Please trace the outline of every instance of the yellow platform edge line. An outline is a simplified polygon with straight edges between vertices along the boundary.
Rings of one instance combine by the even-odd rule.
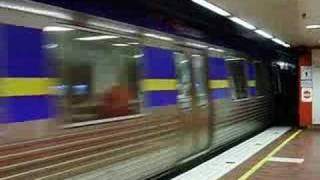
[[[142,87],[143,91],[153,91],[170,90],[177,90],[177,80],[175,79],[146,79],[142,81]]]
[[[57,94],[56,89],[54,86],[58,85],[58,79],[56,78],[0,78],[0,82],[1,86],[0,91],[0,97],[24,96],[48,95],[53,94]]]
[[[296,132],[289,137],[279,145],[264,158],[256,164],[248,171],[239,178],[237,179],[240,180],[246,180],[248,179],[259,169],[273,156],[277,153],[291,141],[297,137],[302,131],[303,130],[297,130]]]
[[[230,87],[229,80],[211,80],[210,79],[209,84],[210,89],[217,89],[228,88]]]

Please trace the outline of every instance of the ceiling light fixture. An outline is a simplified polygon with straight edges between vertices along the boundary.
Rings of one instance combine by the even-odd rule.
[[[277,38],[274,38],[271,40],[281,45],[283,45],[285,42]]]
[[[314,25],[308,25],[307,24],[306,29],[320,29],[320,25],[316,24],[312,24]]]
[[[226,16],[230,16],[232,15],[228,12],[222,9],[221,8],[214,5],[210,3],[205,0],[192,0],[192,2],[193,2],[212,11],[222,16],[228,17]]]
[[[237,17],[230,17],[229,19],[234,22],[250,30],[255,30],[256,28],[255,26]]]
[[[290,46],[292,45],[286,43],[282,46],[284,46],[288,48],[292,47]]]
[[[256,30],[255,32],[263,37],[268,39],[272,39],[274,37],[272,35],[262,30]]]
[[[158,35],[157,34],[145,33],[144,36],[153,38],[167,41],[173,41],[173,39],[169,37]]]
[[[86,41],[93,41],[97,40],[112,39],[119,38],[118,36],[108,35],[103,35],[99,36],[91,36],[87,37],[75,38],[75,40]]]
[[[69,31],[73,31],[74,29],[66,27],[54,26],[46,26],[48,27],[45,27],[44,26],[43,31],[48,32],[60,32]]]
[[[290,44],[288,44],[281,40],[277,38],[273,38],[272,41],[276,42],[276,43],[288,48],[291,47]]]

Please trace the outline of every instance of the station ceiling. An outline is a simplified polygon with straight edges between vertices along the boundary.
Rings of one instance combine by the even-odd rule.
[[[320,46],[320,29],[315,30],[306,29],[306,25],[319,24],[320,26],[320,13],[319,9],[320,5],[320,0],[248,0],[207,0],[210,2],[230,12],[234,15],[244,19],[258,27],[280,38],[293,46]]]

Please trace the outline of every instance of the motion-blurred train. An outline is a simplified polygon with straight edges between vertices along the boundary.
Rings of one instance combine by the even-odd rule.
[[[1,116],[2,124],[1,129],[2,145],[0,149],[0,178],[9,179],[82,179],[142,179],[151,177],[171,169],[205,154],[215,152],[242,138],[266,128],[271,123],[272,109],[272,88],[270,82],[270,64],[239,52],[210,44],[149,29],[39,3],[28,1],[0,1],[0,58]]]

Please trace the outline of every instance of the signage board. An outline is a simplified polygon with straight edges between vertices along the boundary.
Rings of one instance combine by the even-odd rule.
[[[304,102],[312,102],[312,88],[302,88],[301,91],[301,101]]]
[[[310,66],[301,66],[301,74],[300,76],[301,80],[312,80],[312,67]]]
[[[304,88],[312,88],[313,86],[313,82],[310,80],[302,80],[301,83],[301,87]]]

